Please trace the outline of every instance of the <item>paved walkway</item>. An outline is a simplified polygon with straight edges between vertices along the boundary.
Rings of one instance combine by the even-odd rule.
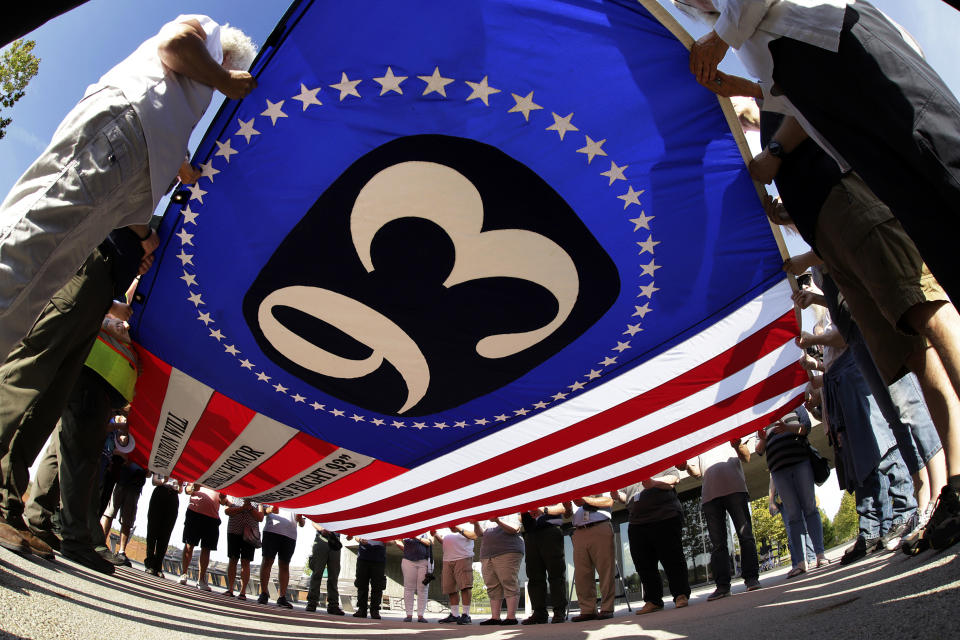
[[[467,636],[506,640],[521,636],[554,640],[590,640],[606,638],[720,638],[726,640],[763,638],[815,640],[865,638],[960,638],[960,544],[943,553],[927,552],[913,559],[898,553],[876,554],[845,568],[836,563],[787,582],[784,569],[763,573],[764,589],[746,594],[741,584],[734,583],[733,596],[716,602],[705,602],[711,587],[696,590],[687,609],[675,611],[669,603],[664,611],[638,618],[619,605],[614,620],[521,627],[482,627],[475,624],[469,627],[403,623],[398,614],[387,612],[383,621],[360,620],[305,613],[301,607],[290,611],[230,599],[146,575],[136,569],[122,569],[108,578],[59,558],[56,562],[21,557],[0,549],[0,638],[137,640],[141,639],[218,638],[230,640],[334,639],[417,638],[444,640]],[[840,549],[827,554],[836,560]]]

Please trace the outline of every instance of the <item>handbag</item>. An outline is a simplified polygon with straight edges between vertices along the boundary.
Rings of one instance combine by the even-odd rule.
[[[830,465],[828,460],[820,454],[818,450],[808,441],[807,443],[809,459],[813,470],[814,480],[817,486],[821,486],[829,479],[830,473]]]
[[[254,523],[245,523],[243,531],[243,540],[255,548],[261,548],[262,545],[260,531],[258,524]]]

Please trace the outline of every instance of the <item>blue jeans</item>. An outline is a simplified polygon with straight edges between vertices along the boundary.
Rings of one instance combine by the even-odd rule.
[[[791,556],[795,561],[803,559],[805,554],[803,538],[804,533],[810,536],[815,554],[822,554],[824,550],[822,523],[819,511],[816,505],[813,472],[809,459],[799,463],[771,472],[774,484],[783,504],[785,521],[789,521],[788,532],[788,539]]]
[[[923,397],[917,378],[913,373],[905,375],[888,386],[884,382],[862,338],[858,340],[851,340],[849,346],[860,370],[883,416],[890,426],[904,462],[910,474],[916,474],[942,447],[941,443]]]
[[[802,538],[803,546],[805,552],[803,556],[794,555],[791,551],[791,563],[794,568],[801,562],[805,560],[809,563],[814,563],[816,559],[816,555],[813,546],[811,537],[806,532],[805,527],[801,537]],[[790,527],[789,520],[781,510],[781,516],[783,521],[784,527],[788,537],[788,545],[790,538]]]
[[[916,510],[917,504],[913,494],[913,485],[898,449],[894,446],[884,455],[875,471],[869,475],[855,491],[859,521],[860,534],[869,539],[876,538],[887,533],[893,526],[904,523]]]

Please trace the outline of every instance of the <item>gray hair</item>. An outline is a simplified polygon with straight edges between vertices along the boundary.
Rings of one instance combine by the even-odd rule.
[[[248,35],[239,29],[228,24],[223,24],[220,30],[220,39],[223,52],[223,66],[228,69],[241,71],[249,69],[257,53],[257,47]]]

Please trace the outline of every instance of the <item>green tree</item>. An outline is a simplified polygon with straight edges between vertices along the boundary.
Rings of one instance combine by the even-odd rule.
[[[32,52],[35,46],[35,41],[19,39],[13,42],[0,53],[0,110],[13,107],[16,102],[24,96],[26,87],[29,82],[38,72],[40,61]],[[0,116],[0,140],[5,136],[7,127],[11,122],[11,118]]]
[[[477,571],[473,571],[472,602],[481,605],[489,603],[489,597],[481,574]]]
[[[786,531],[783,520],[779,514],[770,516],[767,497],[763,497],[752,501],[753,527],[755,539],[759,550],[763,540],[768,540],[772,547],[777,541],[782,549],[788,549],[788,544]]]
[[[833,524],[821,507],[819,511],[822,523],[824,548],[830,548],[836,544],[836,533]]]
[[[856,509],[855,500],[852,494],[844,492],[839,509],[833,520],[833,526],[836,545],[845,542],[855,537],[859,530],[859,519]]]

